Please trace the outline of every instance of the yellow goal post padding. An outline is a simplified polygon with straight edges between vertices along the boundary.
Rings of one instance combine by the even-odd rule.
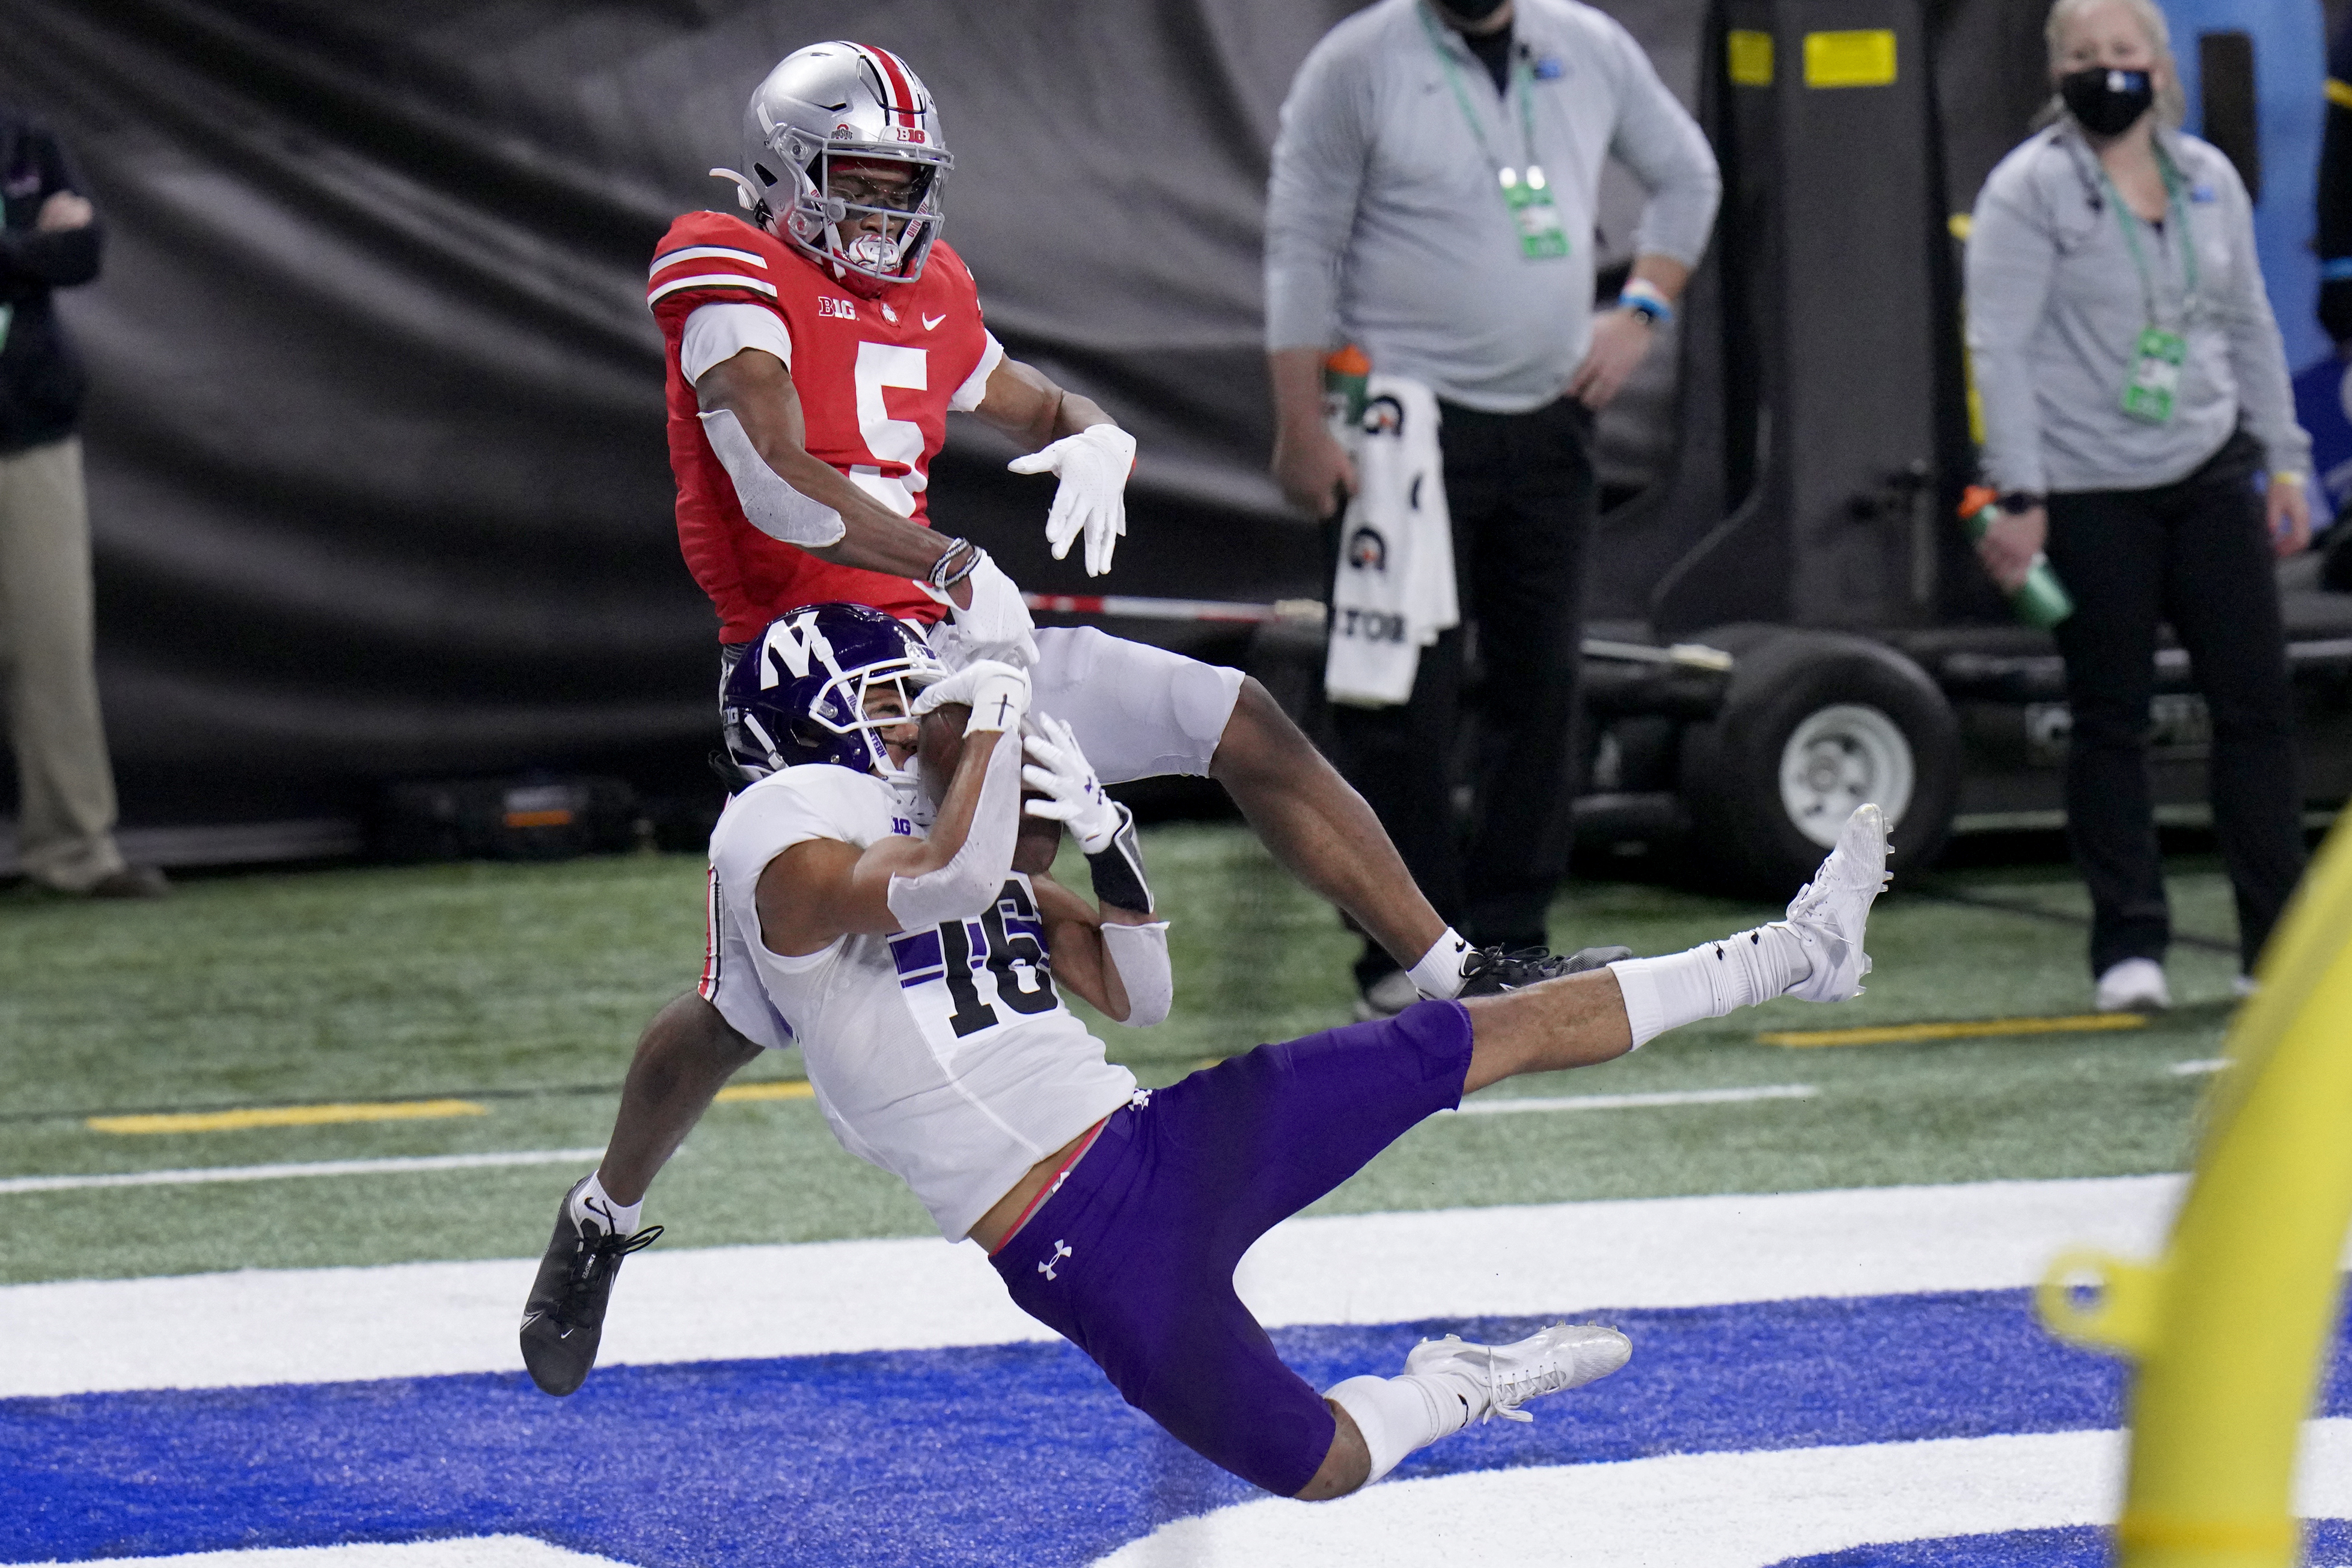
[[[2237,1017],[2210,1095],[2190,1186],[2162,1258],[2137,1263],[2083,1249],[2056,1259],[2038,1291],[2042,1322],[2065,1340],[2123,1354],[2138,1364],[2131,1397],[2129,1482],[2116,1543],[2124,1568],[2286,1568],[2297,1559],[2300,1539],[2290,1496],[2302,1424],[2314,1405],[2338,1310],[2339,1264],[2352,1217],[2352,811],[2331,832],[2262,959],[2259,989]]]

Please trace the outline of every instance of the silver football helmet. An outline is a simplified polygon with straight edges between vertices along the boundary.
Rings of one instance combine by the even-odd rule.
[[[931,96],[902,59],[887,50],[838,40],[801,48],[781,61],[752,93],[745,115],[742,170],[712,169],[712,175],[733,180],[754,222],[835,269],[837,276],[887,284],[917,280],[941,226],[940,189],[952,164]],[[887,181],[861,180],[854,168],[836,182],[834,164],[903,164],[912,175],[902,190],[886,189]],[[879,215],[879,233],[857,217]]]

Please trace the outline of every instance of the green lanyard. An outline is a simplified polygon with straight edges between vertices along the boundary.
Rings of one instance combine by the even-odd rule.
[[[2116,208],[2118,221],[2142,285],[2145,321],[2127,361],[2127,371],[2118,404],[2128,418],[2160,426],[2172,418],[2188,352],[2183,334],[2158,325],[2154,281],[2137,234],[2138,222],[2101,165],[2099,172],[2100,183]],[[2199,286],[2194,241],[2176,171],[2158,148],[2157,157],[2167,196],[2167,215],[2179,228],[2181,242],[2184,290],[2180,326],[2185,329],[2196,310]]]
[[[2167,216],[2178,229],[2180,238],[2184,287],[2181,320],[2184,327],[2195,311],[2199,290],[2199,277],[2193,235],[2190,230],[2186,203],[2182,202],[2177,173],[2159,148],[2155,153],[2167,194]],[[2145,314],[2147,327],[2158,326],[2154,280],[2137,233],[2143,222],[2123,199],[2102,164],[2098,169],[2100,183],[2116,211],[2118,224],[2142,284]]]
[[[1543,172],[1535,156],[1532,118],[1533,78],[1523,57],[1514,56],[1513,81],[1517,89],[1523,159],[1518,168],[1506,163],[1495,154],[1482,120],[1473,106],[1458,66],[1427,9],[1416,4],[1415,10],[1444,68],[1455,101],[1497,183],[1497,187],[1519,238],[1524,259],[1552,259],[1568,255],[1569,245]]]

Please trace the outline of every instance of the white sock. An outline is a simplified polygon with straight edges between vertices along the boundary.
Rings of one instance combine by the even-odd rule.
[[[642,1203],[623,1206],[612,1199],[603,1187],[599,1176],[592,1175],[571,1198],[571,1212],[575,1225],[593,1225],[603,1231],[625,1237],[638,1230]]]
[[[1367,1375],[1350,1378],[1326,1391],[1325,1397],[1340,1406],[1353,1418],[1370,1450],[1371,1463],[1365,1485],[1382,1479],[1406,1455],[1464,1427],[1470,1413],[1461,1396],[1436,1377],[1409,1374],[1390,1379]]]
[[[1786,923],[1774,923],[1675,955],[1619,961],[1608,966],[1618,979],[1636,1049],[1668,1030],[1705,1019],[1722,1017],[1740,1007],[1752,1006],[1782,994],[1811,975],[1811,961]]]
[[[1427,999],[1451,999],[1458,996],[1463,987],[1462,964],[1471,952],[1468,943],[1450,925],[1408,972],[1421,995]]]

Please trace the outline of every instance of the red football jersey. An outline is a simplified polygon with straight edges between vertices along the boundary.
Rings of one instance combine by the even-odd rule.
[[[698,420],[696,393],[680,368],[680,345],[688,316],[706,303],[754,304],[781,318],[792,348],[789,370],[804,413],[806,448],[896,512],[927,526],[928,465],[944,443],[947,412],[975,403],[990,342],[970,271],[944,242],[932,245],[921,278],[869,299],[844,289],[824,268],[787,244],[732,215],[702,210],[677,219],[656,250],[646,296],[666,343],[668,448],[677,488],[677,520],[685,561],[720,612],[722,642],[749,642],[789,608],[823,601],[849,601],[929,623],[945,612],[908,579],[835,565],[752,528]]]

